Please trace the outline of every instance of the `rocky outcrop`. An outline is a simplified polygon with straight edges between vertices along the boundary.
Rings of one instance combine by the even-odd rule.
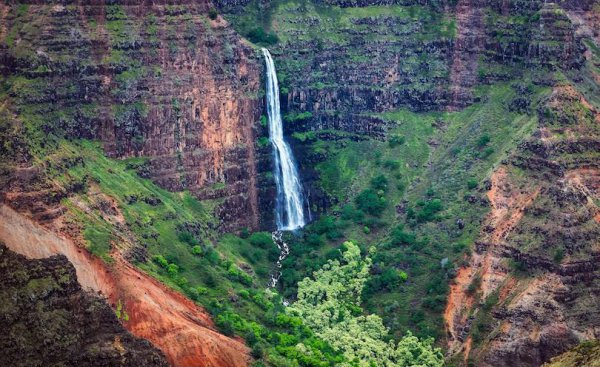
[[[76,366],[169,366],[164,355],[147,341],[135,337],[125,330],[106,301],[93,292],[87,292],[82,289],[76,278],[75,269],[65,256],[58,256],[37,260],[30,260],[9,250],[4,244],[0,243],[0,303],[2,311],[0,319],[3,329],[0,339],[1,354],[0,363],[7,366],[44,366],[53,365]]]
[[[262,101],[259,97],[261,65],[254,52],[221,18],[211,19],[207,15],[211,5],[208,1],[146,2],[100,2],[15,5],[0,5],[3,27],[0,52],[0,73],[8,77],[7,108],[16,115],[15,129],[31,123],[41,134],[102,140],[107,154],[113,157],[145,156],[150,158],[148,176],[169,190],[191,190],[198,198],[222,200],[217,213],[224,223],[223,231],[243,227],[258,228],[259,217],[255,147],[256,123],[259,119]],[[29,142],[29,149],[33,151],[54,142],[41,135]]]
[[[451,355],[461,354],[464,362],[470,361],[479,366],[538,366],[582,341],[600,337],[599,309],[600,251],[597,240],[600,236],[600,209],[597,204],[600,193],[600,170],[595,159],[585,158],[598,151],[598,112],[571,86],[556,87],[540,109],[541,120],[538,131],[516,151],[506,164],[497,169],[492,176],[487,194],[491,209],[468,266],[461,269],[452,286],[445,314]]]
[[[450,98],[447,109],[454,110],[472,103],[473,99],[472,92],[472,88],[477,84],[477,70],[479,58],[482,52],[485,39],[483,22],[484,20],[483,9],[479,1],[465,0],[461,0],[457,3],[455,12],[457,33],[455,38],[449,80],[450,78]]]

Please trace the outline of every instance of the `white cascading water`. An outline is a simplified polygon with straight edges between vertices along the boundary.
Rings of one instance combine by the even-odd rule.
[[[284,139],[281,113],[280,109],[279,90],[276,72],[273,60],[268,50],[263,47],[262,51],[265,58],[267,72],[266,85],[266,94],[269,129],[269,138],[273,149],[274,163],[274,176],[276,184],[277,193],[275,214],[276,218],[277,231],[272,233],[272,239],[279,248],[280,254],[276,264],[276,269],[271,273],[269,287],[274,288],[277,284],[281,275],[282,262],[288,256],[290,251],[288,246],[283,239],[281,231],[290,230],[295,230],[302,227],[306,224],[304,213],[304,198],[298,173],[291,149]],[[286,300],[283,305],[287,305]]]
[[[304,198],[298,173],[291,149],[284,139],[281,113],[280,106],[278,82],[275,68],[273,60],[268,50],[263,47],[262,51],[265,57],[267,73],[266,84],[266,92],[267,108],[269,127],[269,138],[272,146],[275,165],[274,170],[277,192],[277,201],[275,213],[276,217],[277,230],[295,230],[302,227],[306,224],[304,213]]]

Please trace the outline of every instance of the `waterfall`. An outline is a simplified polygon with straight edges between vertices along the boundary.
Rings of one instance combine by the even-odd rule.
[[[273,149],[274,165],[274,176],[276,184],[277,193],[275,213],[276,217],[277,230],[294,230],[302,227],[306,224],[304,214],[304,198],[298,173],[291,149],[284,139],[282,121],[280,110],[280,106],[278,82],[275,68],[273,60],[268,50],[264,48],[262,49],[265,59],[267,72],[266,85],[266,92],[267,108],[269,127],[269,138]]]

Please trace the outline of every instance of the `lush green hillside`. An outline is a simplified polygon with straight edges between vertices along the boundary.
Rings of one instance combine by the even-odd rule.
[[[186,192],[170,193],[144,178],[145,160],[136,158],[121,160],[106,158],[97,143],[82,141],[62,141],[59,148],[50,155],[39,159],[41,164],[52,168],[49,179],[64,187],[76,188],[62,203],[67,210],[63,219],[83,234],[83,240],[90,251],[110,264],[113,260],[110,253],[117,248],[125,251],[126,256],[145,271],[204,306],[212,313],[219,328],[226,335],[240,335],[253,348],[252,357],[269,365],[278,366],[300,365],[304,366],[365,365],[370,359],[346,357],[312,326],[306,317],[296,316],[282,305],[282,297],[265,287],[279,253],[269,233],[242,231],[241,237],[230,234],[219,235],[209,201],[199,201]],[[421,345],[418,339],[411,337],[393,349],[393,354]],[[391,357],[404,365],[413,358],[419,361],[420,352],[413,352],[414,358],[409,355]],[[440,366],[441,358],[437,351],[429,359],[428,366]],[[355,276],[359,282],[366,282],[365,274],[348,273],[348,282]],[[361,314],[359,302],[352,309],[354,315]],[[385,343],[388,337],[375,335],[371,336]],[[422,347],[431,350],[427,343]]]
[[[0,11],[0,60],[6,61],[0,67],[0,198],[27,218],[83,246],[110,268],[123,258],[209,311],[223,335],[244,338],[256,366],[378,366],[505,365],[510,362],[535,367],[592,335],[598,327],[598,223],[600,216],[598,193],[600,95],[599,7],[590,1],[562,1],[559,5],[540,1],[309,0],[220,0],[215,3],[194,2],[172,5],[3,5]],[[269,47],[278,71],[285,132],[294,152],[315,220],[304,228],[283,236],[290,249],[276,289],[266,287],[281,253],[270,232],[275,193],[262,83],[260,47]],[[589,342],[552,361],[557,366],[591,363],[598,346]]]
[[[329,141],[319,139],[319,132],[302,134],[314,153],[327,157],[317,165],[321,187],[339,200],[329,213],[310,226],[302,241],[292,245],[292,255],[286,260],[283,281],[284,294],[292,295],[297,280],[335,254],[337,245],[348,239],[365,246],[377,245],[378,250],[373,259],[376,270],[365,289],[365,307],[383,316],[386,322],[397,334],[412,329],[417,335],[443,337],[443,325],[441,314],[444,308],[449,284],[480,232],[480,220],[488,210],[482,193],[485,189],[485,180],[492,170],[518,143],[532,132],[538,120],[534,113],[511,111],[510,107],[518,97],[516,91],[523,87],[530,90],[527,103],[531,103],[530,110],[547,94],[547,89],[526,82],[498,84],[482,88],[479,92],[483,101],[458,112],[413,113],[405,110],[381,114],[381,118],[394,122],[384,141],[370,139]],[[322,261],[314,262],[316,255]]]

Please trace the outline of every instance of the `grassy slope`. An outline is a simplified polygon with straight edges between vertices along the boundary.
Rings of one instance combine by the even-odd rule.
[[[255,359],[265,355],[265,360],[276,365],[294,365],[297,358],[303,359],[305,366],[326,366],[340,358],[327,344],[319,340],[298,321],[284,317],[280,298],[272,292],[265,290],[269,273],[279,253],[268,233],[248,234],[242,238],[229,234],[221,235],[216,232],[210,202],[200,202],[186,192],[176,193],[167,192],[135,172],[143,166],[143,160],[138,158],[119,160],[107,158],[98,143],[87,141],[62,141],[54,152],[40,160],[47,166],[64,167],[50,172],[55,182],[65,187],[80,187],[62,202],[68,210],[64,217],[66,222],[74,224],[82,232],[89,249],[109,263],[113,261],[109,252],[116,248],[127,248],[132,243],[138,243],[147,248],[151,261],[136,263],[143,270],[206,307],[213,315],[217,324],[226,335],[242,335],[252,348]],[[123,224],[114,224],[114,214],[101,203],[113,199],[124,220]],[[300,356],[294,347],[299,341],[312,351],[309,356]],[[75,157],[82,157],[78,164],[64,166],[64,162],[71,161]],[[195,245],[199,251],[194,253]]]
[[[383,316],[387,324],[398,334],[410,329],[421,335],[443,336],[441,315],[445,302],[448,282],[470,248],[480,230],[480,220],[486,213],[486,206],[480,203],[483,191],[483,181],[499,161],[525,137],[530,134],[537,121],[535,114],[511,112],[508,107],[517,94],[511,84],[497,84],[481,88],[478,92],[484,101],[459,112],[437,112],[418,114],[404,110],[382,114],[382,118],[395,122],[386,141],[367,140],[357,141],[340,140],[333,142],[318,139],[318,133],[306,141],[318,154],[324,154],[327,158],[317,166],[322,187],[340,202],[331,211],[332,215],[309,227],[308,232],[318,234],[324,246],[315,248],[306,242],[307,236],[293,248],[293,255],[286,263],[288,270],[284,279],[288,294],[295,281],[305,275],[307,262],[296,259],[310,259],[310,268],[316,267],[328,257],[336,256],[336,247],[347,238],[365,246],[376,243],[379,250],[374,259],[381,273],[374,275],[365,299],[366,308]],[[388,204],[378,215],[350,216],[358,211],[355,198],[371,185],[371,179],[383,174],[388,180],[387,190],[383,196]],[[388,269],[408,273],[408,280],[395,286],[388,285],[397,281]],[[533,87],[531,98],[534,102],[546,94],[546,90]],[[427,208],[438,199],[442,210],[428,214]],[[461,231],[455,223],[459,218],[466,224]],[[477,201],[472,204],[465,199],[472,195]],[[396,145],[389,142],[392,138],[404,143]],[[394,205],[403,203],[398,211]]]
[[[596,341],[594,342],[585,342],[569,351],[566,352],[561,355],[554,358],[548,363],[543,365],[545,367],[570,367],[574,366],[583,367],[596,367],[600,366],[600,342]]]

